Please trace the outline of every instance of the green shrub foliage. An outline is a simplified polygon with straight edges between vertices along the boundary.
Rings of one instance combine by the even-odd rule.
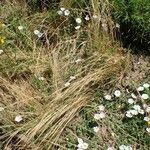
[[[122,38],[125,45],[129,45],[148,50],[150,50],[150,0],[111,0],[113,5],[113,16],[115,20],[119,23],[120,23],[120,29]]]

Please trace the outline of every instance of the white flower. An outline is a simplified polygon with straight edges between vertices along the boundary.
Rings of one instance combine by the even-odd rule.
[[[0,55],[4,52],[1,48],[0,50]]]
[[[120,90],[116,90],[114,93],[114,94],[116,97],[120,97],[121,95],[121,94]]]
[[[4,109],[3,107],[0,107],[0,112],[5,110]]]
[[[133,116],[130,111],[127,111],[126,113],[126,117],[130,118],[134,117]]]
[[[94,118],[97,120],[102,119],[106,117],[106,114],[103,112],[98,113],[94,114]]]
[[[119,150],[133,150],[131,146],[121,145],[120,147],[119,145]]]
[[[86,15],[85,20],[87,20],[87,21],[91,19],[88,17],[90,16]]]
[[[76,63],[80,63],[82,60],[83,59],[78,59],[74,62]]]
[[[15,121],[19,123],[19,121],[20,123],[23,119],[21,115],[17,115],[15,118]]]
[[[144,87],[141,86],[137,88],[137,92],[138,91],[141,92],[139,91],[144,91]]]
[[[43,35],[43,33],[40,33],[37,35],[40,39]]]
[[[70,12],[69,10],[65,10],[64,13],[65,16],[69,16]]]
[[[81,26],[79,25],[75,27],[76,30],[80,29]]]
[[[136,99],[138,97],[133,93],[131,93],[132,98]]]
[[[95,127],[93,127],[94,132],[97,132],[95,133],[99,132],[100,128],[97,126]]]
[[[100,119],[100,115],[101,114],[97,113],[95,114],[94,115],[94,119],[99,120]]]
[[[126,146],[125,145],[121,145],[120,147],[119,145],[119,150],[126,150]]]
[[[65,87],[69,87],[71,83],[70,82],[66,82],[65,85]]]
[[[136,102],[131,98],[129,98],[128,101],[129,104],[134,104]]]
[[[65,11],[65,8],[63,7],[60,8],[61,11]]]
[[[149,134],[150,132],[150,128],[146,128],[146,130]]]
[[[147,114],[148,113],[150,112],[150,107],[147,107],[146,110]]]
[[[107,100],[111,100],[112,96],[111,98],[111,95],[106,95],[103,97]]]
[[[145,113],[143,109],[139,109],[141,110],[138,110],[139,114],[144,114]]]
[[[108,149],[106,150],[115,150],[115,148],[113,147],[108,147]]]
[[[139,105],[134,105],[133,108],[138,111],[142,109],[141,108]]]
[[[39,77],[38,79],[42,81],[46,80],[45,79],[44,77]]]
[[[148,121],[150,121],[150,118],[148,117],[144,117],[144,121],[150,122]]]
[[[41,32],[38,30],[34,30],[34,34],[37,35]]]
[[[58,12],[57,10],[58,15],[63,15],[63,11],[59,10]]]
[[[105,112],[100,112],[100,119],[102,119],[106,117],[106,116]]]
[[[18,26],[18,28],[19,30],[23,30],[25,28],[22,26]]]
[[[144,88],[149,88],[150,86],[150,84],[146,83],[144,84],[143,85]]]
[[[88,147],[88,143],[84,142],[81,138],[78,138],[78,146],[77,144],[78,150],[86,150]]]
[[[75,80],[77,78],[74,76],[70,76],[70,81]]]
[[[99,110],[100,111],[104,111],[105,109],[106,108],[102,105],[100,105],[98,106]]]
[[[93,18],[96,19],[99,17],[97,15],[93,15]]]
[[[143,94],[142,93],[141,98],[145,100],[149,98],[149,95],[147,94]]]
[[[136,110],[130,110],[130,113],[133,115],[138,115],[138,111]]]
[[[82,22],[81,18],[76,18],[76,23],[80,24]]]
[[[117,22],[116,24],[116,28],[120,28],[120,26]]]

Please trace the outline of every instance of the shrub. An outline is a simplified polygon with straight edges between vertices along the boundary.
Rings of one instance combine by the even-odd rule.
[[[119,23],[120,23],[120,29],[122,38],[125,46],[130,45],[133,47],[135,47],[142,48],[146,50],[150,50],[150,40],[149,42],[150,36],[150,1],[148,0],[111,0],[114,7],[113,14],[114,19]]]

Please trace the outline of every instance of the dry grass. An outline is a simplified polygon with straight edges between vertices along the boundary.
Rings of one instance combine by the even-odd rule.
[[[89,103],[94,92],[96,86],[102,87],[113,77],[118,77],[119,80],[125,67],[126,58],[122,55],[122,51],[117,44],[115,46],[108,36],[108,34],[101,34],[99,23],[92,22],[85,31],[83,30],[77,32],[71,37],[66,37],[62,40],[59,36],[59,27],[55,32],[59,39],[54,44],[46,46],[44,45],[40,46],[36,41],[32,41],[32,37],[28,38],[30,45],[34,49],[31,51],[26,51],[26,46],[20,49],[21,44],[16,48],[18,49],[15,53],[15,60],[14,57],[14,53],[11,49],[2,56],[2,59],[9,59],[10,61],[14,60],[15,64],[19,60],[23,60],[20,64],[14,67],[13,71],[5,70],[4,68],[5,64],[1,63],[3,70],[0,79],[0,105],[4,107],[5,109],[0,115],[2,133],[0,139],[3,141],[4,149],[20,149],[45,150],[54,149],[66,126],[70,123],[80,110],[83,107]],[[71,75],[76,76],[76,80],[72,81],[69,87],[65,88],[64,84],[68,81]],[[23,115],[23,120],[21,123],[17,123],[13,120],[17,114]],[[46,80],[42,81],[38,80],[38,76],[44,76]],[[34,84],[33,79],[41,85],[40,89]],[[81,39],[81,36],[86,31],[88,37]],[[109,49],[114,48],[117,52],[110,54]],[[76,64],[75,61],[80,58],[82,58],[82,62]],[[95,1],[92,4],[95,11],[97,10]],[[17,70],[21,65],[21,70]],[[47,91],[47,86],[51,90]],[[47,92],[43,92],[44,88]],[[31,20],[30,24],[33,26]],[[106,18],[110,19],[107,15]]]

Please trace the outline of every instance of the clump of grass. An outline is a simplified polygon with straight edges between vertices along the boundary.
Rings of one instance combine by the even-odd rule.
[[[92,15],[95,14],[98,16],[102,15],[104,21],[99,24],[99,20],[95,20],[91,18],[91,22],[83,24],[81,29],[76,31],[74,28],[68,28],[76,25],[70,21],[73,17],[60,16],[55,12],[47,13],[49,12],[37,13],[29,16],[23,15],[23,12],[19,13],[24,17],[20,20],[17,14],[16,5],[11,5],[8,3],[2,7],[2,13],[6,12],[6,6],[11,10],[12,14],[7,13],[6,19],[4,21],[6,25],[6,30],[2,30],[6,37],[7,36],[5,44],[1,45],[4,51],[4,53],[0,56],[2,59],[0,66],[1,70],[0,77],[1,86],[0,87],[1,92],[0,93],[0,107],[5,108],[0,113],[2,134],[1,139],[3,143],[3,149],[9,148],[16,149],[55,149],[60,146],[58,141],[62,139],[63,132],[69,124],[77,115],[81,109],[89,104],[97,87],[103,88],[106,82],[113,82],[122,75],[122,70],[125,70],[126,56],[122,55],[122,50],[117,43],[114,44],[113,36],[109,34],[112,30],[111,20],[108,7],[99,14],[98,10],[97,3],[93,1],[92,6],[92,12],[88,13]],[[34,30],[39,30],[42,35],[41,38],[34,34]],[[103,30],[101,24],[105,24],[109,30]],[[59,21],[56,29],[53,28],[56,24],[54,17]],[[20,121],[17,122],[15,117],[19,115]],[[75,76],[75,80],[70,80],[70,76]],[[23,30],[19,30],[18,26],[23,26]],[[86,124],[94,123],[91,118],[91,122],[87,122]],[[51,40],[54,37],[56,37],[52,43]],[[89,109],[89,114],[93,111]],[[91,132],[91,137],[94,135]]]

